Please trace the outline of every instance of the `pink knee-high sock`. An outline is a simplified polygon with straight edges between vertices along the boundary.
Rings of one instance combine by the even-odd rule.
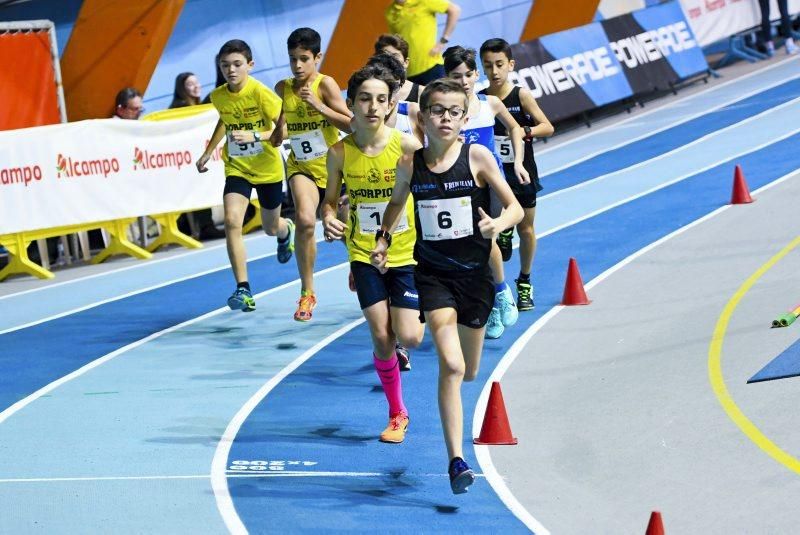
[[[379,360],[373,353],[373,359],[375,368],[380,379],[389,405],[390,417],[400,412],[409,414],[403,402],[401,378],[397,356],[394,352],[388,361]]]

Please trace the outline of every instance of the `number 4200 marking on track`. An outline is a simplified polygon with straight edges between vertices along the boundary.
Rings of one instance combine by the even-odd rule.
[[[298,461],[276,460],[269,461],[267,460],[256,460],[252,461],[242,460],[236,460],[232,462],[227,471],[235,471],[239,472],[246,471],[281,471],[285,470],[287,466],[303,466],[307,467],[319,464],[314,461]]]

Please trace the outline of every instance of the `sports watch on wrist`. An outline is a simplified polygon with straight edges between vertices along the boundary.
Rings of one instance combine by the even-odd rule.
[[[439,41],[439,43],[444,44],[446,44],[450,41],[444,36],[442,36]]]
[[[254,138],[256,142],[260,142],[261,141],[261,137],[259,132],[257,131],[253,131]]]
[[[376,243],[379,238],[383,238],[387,243],[387,248],[391,246],[392,241],[392,237],[390,233],[382,229],[380,229],[376,231],[375,237]]]

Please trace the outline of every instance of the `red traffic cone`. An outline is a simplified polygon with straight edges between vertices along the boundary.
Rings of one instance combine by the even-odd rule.
[[[587,305],[591,302],[587,297],[575,258],[570,258],[568,268],[567,276],[563,295],[561,305],[571,306],[572,305]]]
[[[650,519],[646,531],[646,535],[665,535],[664,527],[662,522],[661,513],[657,511],[652,511]]]
[[[743,204],[752,203],[753,201],[751,196],[740,165],[736,165],[735,168],[732,195],[730,204]]]
[[[518,442],[517,438],[513,437],[511,431],[507,415],[499,382],[493,382],[491,388],[490,394],[479,437],[472,442],[479,445],[516,445]]]

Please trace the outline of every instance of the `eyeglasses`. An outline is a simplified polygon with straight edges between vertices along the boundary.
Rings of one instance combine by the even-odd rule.
[[[437,105],[428,106],[427,110],[430,115],[442,118],[446,111],[452,120],[457,120],[461,118],[466,114],[466,110],[458,106],[454,106],[450,108],[445,107],[437,104]]]

